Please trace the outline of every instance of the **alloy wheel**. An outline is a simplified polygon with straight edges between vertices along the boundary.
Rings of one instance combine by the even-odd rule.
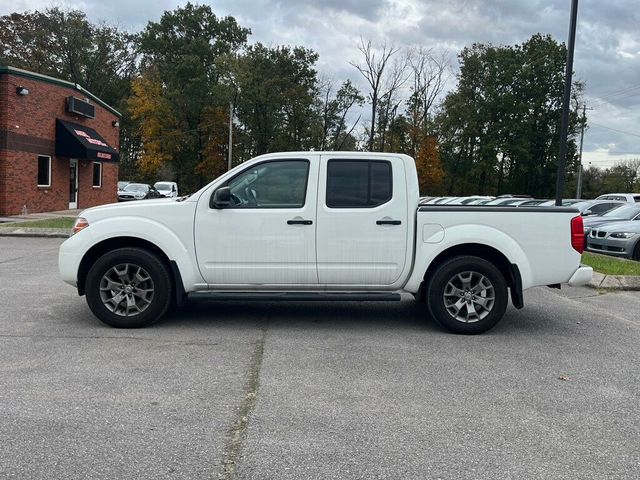
[[[140,266],[130,263],[123,263],[111,267],[102,277],[100,283],[100,297],[105,307],[112,312],[120,316],[129,317],[138,315],[147,309],[152,302],[154,295],[154,283],[148,272]]]
[[[477,322],[485,318],[491,311],[495,303],[495,290],[493,285],[489,279],[483,274],[473,271],[466,271],[455,274],[448,282],[444,290],[443,299],[446,310],[455,320],[465,323],[472,323]]]

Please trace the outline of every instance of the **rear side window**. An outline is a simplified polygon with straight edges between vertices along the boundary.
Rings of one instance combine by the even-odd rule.
[[[331,208],[369,208],[381,205],[389,201],[392,197],[392,188],[393,180],[391,163],[387,161],[328,160],[327,175],[326,205]]]
[[[616,205],[618,204],[610,202],[604,202],[606,203],[601,203],[593,205],[593,206],[588,208],[592,213],[597,215],[603,213],[604,213],[610,210]]]

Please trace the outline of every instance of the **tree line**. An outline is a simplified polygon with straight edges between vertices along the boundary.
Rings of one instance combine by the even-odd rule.
[[[54,8],[0,16],[0,63],[23,68],[78,83],[121,112],[121,178],[140,180],[171,179],[180,183],[184,191],[193,191],[227,170],[229,120],[232,116],[234,165],[264,152],[302,150],[356,150],[405,152],[416,159],[422,195],[442,195],[519,193],[548,198],[554,194],[566,48],[548,35],[536,34],[520,45],[473,44],[458,54],[459,70],[455,77],[448,54],[423,46],[401,48],[360,39],[357,58],[344,58],[353,68],[352,79],[321,78],[316,68],[319,54],[303,46],[273,46],[249,42],[251,31],[231,17],[218,17],[208,5],[189,4],[163,14],[158,22],[149,22],[141,32],[130,33],[111,25],[90,22],[82,11]],[[586,120],[578,112],[584,85],[575,81],[569,131],[567,192],[574,192],[577,164],[576,137]],[[609,185],[596,179],[596,171],[585,171],[589,192]]]

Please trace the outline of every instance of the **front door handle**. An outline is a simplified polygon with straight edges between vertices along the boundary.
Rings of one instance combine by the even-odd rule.
[[[385,220],[377,220],[376,223],[378,225],[400,225],[402,221],[398,220],[389,220],[383,219]]]
[[[288,220],[287,223],[289,225],[312,225],[312,220],[298,219],[290,219],[292,220]]]

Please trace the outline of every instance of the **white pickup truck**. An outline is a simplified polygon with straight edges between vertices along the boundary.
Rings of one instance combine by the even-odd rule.
[[[291,152],[263,155],[239,165],[189,197],[107,205],[84,210],[76,220],[74,234],[59,247],[59,266],[62,278],[85,296],[91,311],[104,322],[115,327],[144,327],[160,319],[171,305],[182,306],[190,295],[237,299],[352,300],[398,300],[406,292],[427,303],[430,314],[441,326],[458,333],[480,333],[494,326],[504,315],[510,293],[515,308],[523,307],[523,290],[539,285],[584,284],[591,280],[592,269],[580,265],[584,239],[581,215],[571,208],[524,208],[457,205],[420,206],[415,160],[403,154],[336,152]]]

